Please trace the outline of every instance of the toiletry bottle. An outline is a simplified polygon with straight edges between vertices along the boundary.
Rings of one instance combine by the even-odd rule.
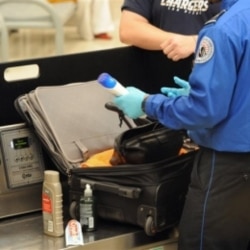
[[[117,97],[120,96],[125,95],[129,93],[127,89],[119,82],[117,80],[107,73],[101,73],[97,79],[97,82],[101,84],[104,88],[112,94]],[[146,115],[142,115],[142,116],[138,118],[146,119]],[[109,108],[108,109],[112,110],[112,108],[109,104]],[[114,109],[113,109],[114,111],[118,111]]]
[[[89,184],[86,184],[85,189],[83,193],[83,195],[80,199],[80,222],[82,226],[83,231],[87,232],[94,231],[96,228],[96,206],[95,201],[91,187]]]
[[[63,214],[62,192],[62,188],[59,177],[59,172],[57,171],[51,170],[48,170],[44,171],[44,180],[42,190],[42,207],[43,219],[44,233],[51,236],[56,236],[56,237],[64,235]]]
[[[100,74],[97,80],[101,85],[114,95],[117,96],[119,96],[127,94],[128,92],[126,88],[114,78],[107,73],[104,73]]]

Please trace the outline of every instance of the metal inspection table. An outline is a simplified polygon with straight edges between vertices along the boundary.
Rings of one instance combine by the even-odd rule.
[[[29,214],[0,220],[0,249],[5,250],[56,250],[60,249],[81,250],[79,249],[88,250],[127,250],[131,249],[136,250],[176,250],[177,248],[176,243],[177,239],[173,231],[160,233],[153,237],[148,237],[141,228],[133,226],[120,224],[115,222],[100,221],[97,230],[94,232],[83,233],[84,245],[80,246],[66,246],[64,237],[54,237],[48,236],[43,233],[43,224],[41,211]]]

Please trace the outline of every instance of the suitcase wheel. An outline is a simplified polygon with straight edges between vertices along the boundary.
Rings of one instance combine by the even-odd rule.
[[[72,219],[77,219],[77,214],[78,206],[76,201],[72,201],[69,207],[69,214]]]
[[[145,233],[149,236],[154,236],[156,233],[156,229],[154,223],[153,218],[152,216],[148,216],[145,223],[144,229]]]

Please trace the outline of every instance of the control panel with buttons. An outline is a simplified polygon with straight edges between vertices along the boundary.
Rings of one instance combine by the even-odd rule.
[[[39,142],[37,138],[33,132],[27,127],[23,124],[18,124],[9,126],[0,127],[1,151],[2,158],[1,161],[4,166],[6,177],[8,184],[8,188],[15,188],[32,184],[42,182],[43,178],[44,165],[41,147]]]

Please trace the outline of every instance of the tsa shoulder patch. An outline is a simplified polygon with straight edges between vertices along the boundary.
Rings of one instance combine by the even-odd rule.
[[[197,51],[195,59],[195,63],[204,63],[210,60],[214,53],[214,44],[212,40],[208,37],[205,36],[201,41],[199,45],[198,51]]]

